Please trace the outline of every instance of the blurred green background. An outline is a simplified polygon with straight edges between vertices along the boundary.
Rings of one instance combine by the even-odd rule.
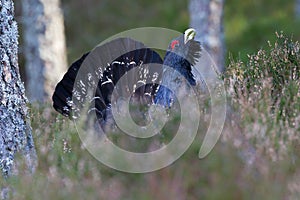
[[[154,0],[150,1],[142,0],[138,1],[130,0],[61,0],[62,7],[65,19],[65,29],[67,41],[69,63],[70,63],[87,51],[91,49],[100,42],[113,35],[129,29],[148,26],[163,27],[183,32],[189,25],[188,0]],[[224,20],[225,36],[227,53],[226,58],[231,55],[245,60],[247,54],[251,54],[267,44],[267,40],[275,41],[275,32],[283,31],[287,35],[292,35],[296,41],[300,38],[300,21],[295,19],[294,8],[295,2],[292,0],[287,1],[283,0],[225,0],[225,7]],[[21,14],[19,2],[16,2],[18,20]]]

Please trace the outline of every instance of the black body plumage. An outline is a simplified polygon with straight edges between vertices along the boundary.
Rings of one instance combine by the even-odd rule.
[[[81,74],[79,75],[85,80],[77,80],[78,74],[82,66],[86,66],[85,61],[90,53],[85,54],[71,65],[61,81],[57,84],[52,99],[55,110],[64,115],[73,118],[77,117],[82,107],[81,103],[88,97],[86,86],[95,84],[95,80],[98,81],[92,100],[97,117],[105,121],[110,113],[111,100],[113,91],[118,81],[122,81],[119,87],[118,91],[122,93],[124,91],[132,96],[133,101],[149,104],[155,103],[167,107],[171,107],[177,85],[184,83],[177,80],[180,74],[190,85],[194,86],[196,82],[191,71],[193,65],[200,56],[200,44],[192,39],[187,42],[183,41],[183,36],[178,37],[175,40],[183,43],[177,49],[169,47],[163,61],[158,53],[139,42],[129,38],[120,38],[98,47],[98,56],[100,53],[102,58],[97,58],[100,62],[98,67],[91,69],[92,73],[87,72],[86,76]],[[138,71],[130,77],[129,71],[134,68]],[[127,79],[121,79],[121,77],[128,73]],[[162,83],[161,87],[156,83]]]

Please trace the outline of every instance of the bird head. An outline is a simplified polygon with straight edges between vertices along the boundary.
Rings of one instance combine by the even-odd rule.
[[[172,68],[183,75],[188,82],[192,85],[196,85],[196,82],[192,73],[192,67],[200,57],[201,48],[200,43],[194,39],[196,34],[195,30],[191,28],[189,28],[181,35],[170,42],[167,52],[164,59],[164,65]],[[173,74],[174,78],[176,78],[177,74]]]
[[[195,38],[196,32],[194,29],[190,28],[189,28],[183,34],[176,38],[171,41],[170,43],[167,51],[170,52],[177,54],[177,56],[179,56],[183,59],[187,60],[191,65],[194,65],[196,61],[200,58],[201,47],[200,46],[200,42],[196,41]]]

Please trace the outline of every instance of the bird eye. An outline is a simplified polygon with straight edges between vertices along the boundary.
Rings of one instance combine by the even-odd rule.
[[[172,51],[175,47],[179,46],[179,41],[178,40],[174,40],[173,42],[172,40],[171,47]]]

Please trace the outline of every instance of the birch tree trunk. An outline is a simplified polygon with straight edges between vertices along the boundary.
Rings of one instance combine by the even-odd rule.
[[[41,102],[49,100],[53,93],[56,84],[61,78],[67,67],[66,54],[66,49],[63,16],[60,7],[60,0],[22,0],[23,21],[24,33],[24,46],[26,62],[26,67],[25,65],[27,80],[27,84],[26,86],[28,98],[32,101],[37,101]]]
[[[223,16],[223,12],[224,0],[190,0],[189,6],[190,18],[190,26],[197,31],[196,39],[202,43],[204,49],[209,53],[216,65],[219,72],[223,72],[225,68],[225,46],[224,39]]]
[[[300,19],[300,0],[295,0],[295,5],[296,3],[295,8],[295,14],[297,19]]]
[[[27,162],[30,171],[34,171],[36,166],[36,153],[35,151],[31,133],[31,129],[28,117],[27,100],[24,93],[24,86],[20,79],[17,52],[18,54],[18,35],[17,24],[14,18],[14,5],[12,0],[0,0],[0,62],[1,60],[0,69],[0,136],[0,167],[4,175],[7,176],[11,174],[13,166],[15,166],[15,162],[14,157],[17,152],[22,152]]]

